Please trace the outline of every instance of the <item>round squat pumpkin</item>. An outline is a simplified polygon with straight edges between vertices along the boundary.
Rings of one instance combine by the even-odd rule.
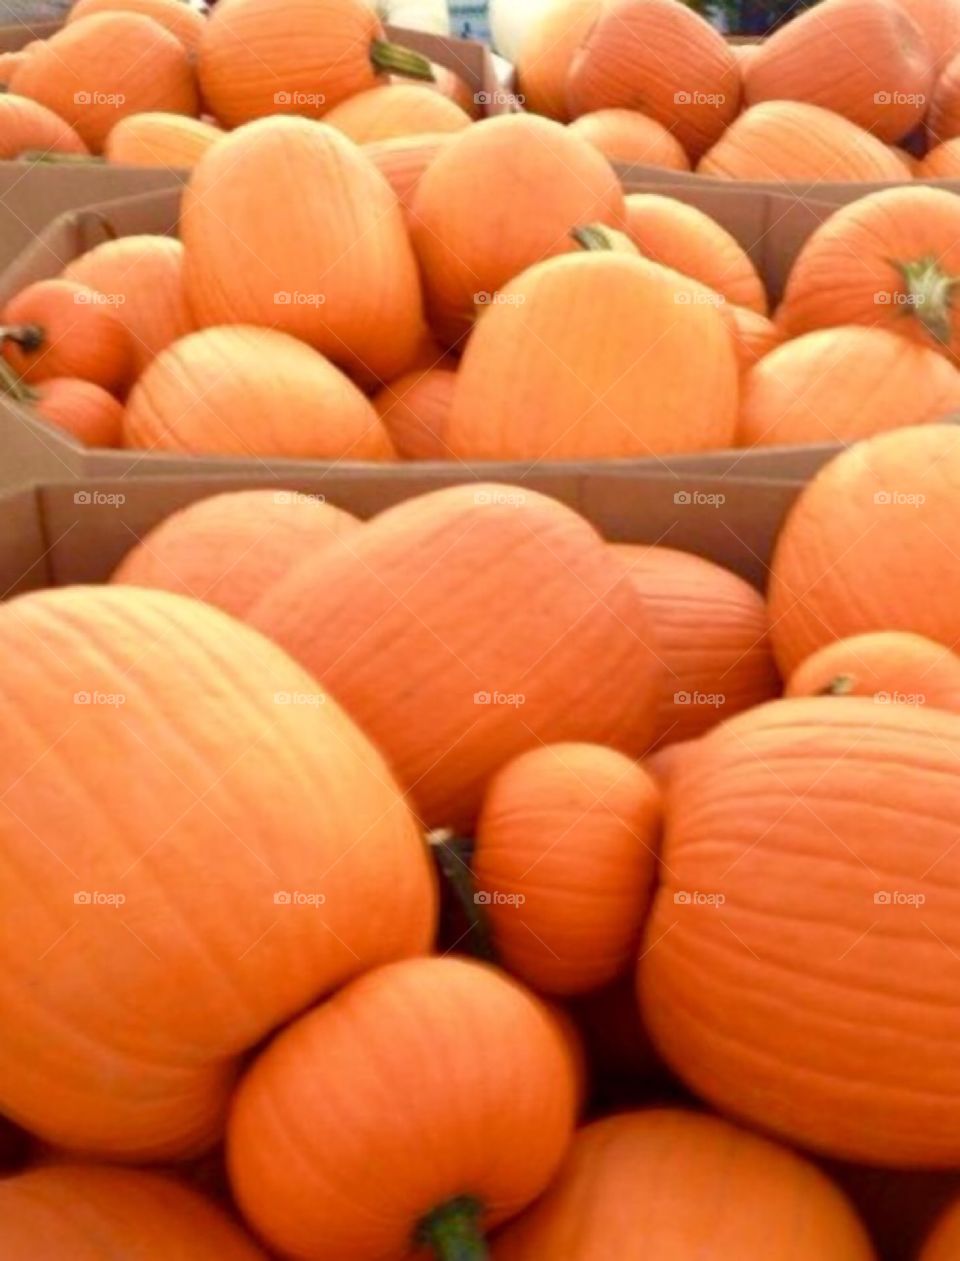
[[[260,489],[222,493],[197,501],[166,518],[129,551],[111,577],[111,582],[170,591],[202,600],[241,620],[253,604],[304,556],[311,555],[337,538],[347,537],[361,526],[357,518],[317,497],[286,490]]]
[[[434,931],[435,887],[419,832],[381,757],[312,678],[251,629],[204,604],[169,593],[116,587],[71,587],[22,596],[0,608],[0,681],[5,717],[0,736],[0,949],[5,963],[0,998],[0,1105],[5,1113],[54,1145],[125,1159],[154,1160],[190,1155],[212,1145],[222,1130],[240,1055],[307,1005],[372,965],[426,950]]]
[[[544,1196],[500,1235],[492,1251],[494,1261],[538,1261],[562,1257],[564,1261],[605,1261],[613,1255],[625,1261],[743,1261],[751,1256],[771,1261],[873,1261],[874,1255],[865,1231],[842,1193],[811,1163],[791,1151],[714,1117],[673,1109],[658,1108],[612,1115],[580,1129],[555,1181]]]
[[[619,752],[593,744],[554,744],[532,749],[505,765],[488,785],[477,826],[472,866],[477,899],[491,932],[495,956],[509,971],[538,991],[559,995],[584,993],[611,982],[623,971],[637,946],[653,887],[661,815],[659,790],[644,769]]]
[[[826,695],[839,698],[851,696],[867,697],[880,704],[928,705],[960,713],[960,658],[947,647],[909,632],[876,631],[829,643],[806,659],[790,676],[785,689],[786,697]]]
[[[155,1173],[91,1165],[56,1164],[35,1168],[0,1181],[0,1234],[5,1261],[107,1261],[120,1257],[148,1261],[266,1261],[266,1255],[224,1211],[175,1179]]]
[[[167,168],[174,170],[188,170],[193,168],[200,157],[224,135],[223,131],[206,122],[173,114],[156,112],[136,115],[123,119],[110,130],[104,145],[104,155],[108,161],[120,164]],[[183,0],[169,0],[170,4],[183,5]]]
[[[571,1137],[578,1100],[576,1066],[564,1033],[549,1010],[520,986],[489,966],[461,959],[433,957],[374,969],[286,1028],[255,1061],[237,1089],[229,1123],[227,1153],[233,1191],[244,1215],[273,1248],[306,1261],[336,1256],[339,1261],[379,1261],[387,1257],[432,1255],[442,1258],[484,1257],[481,1232],[511,1217],[542,1192],[557,1169]]]
[[[544,742],[588,741],[639,754],[650,744],[657,665],[649,646],[643,604],[624,568],[593,528],[570,509],[544,496],[502,485],[470,484],[423,495],[381,513],[350,538],[301,563],[251,610],[250,622],[277,641],[326,685],[385,754],[429,826],[463,828],[474,820],[487,779],[512,756]]]
[[[570,130],[595,146],[609,161],[630,166],[637,164],[689,172],[690,162],[681,144],[669,130],[654,119],[633,109],[605,109],[582,115],[570,126]]]
[[[324,115],[324,121],[358,144],[364,145],[417,134],[421,135],[454,133],[471,126],[472,119],[460,106],[425,84],[409,83],[394,83],[368,89],[344,101]]]
[[[777,701],[733,718],[689,747],[668,786],[660,881],[639,966],[639,990],[646,1023],[668,1063],[698,1095],[723,1111],[825,1155],[899,1168],[954,1168],[960,1160],[960,976],[955,965],[959,950],[960,857],[955,830],[960,804],[960,716],[928,708],[876,704],[864,698]]]

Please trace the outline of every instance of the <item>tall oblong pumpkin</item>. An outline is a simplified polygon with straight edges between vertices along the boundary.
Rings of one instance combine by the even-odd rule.
[[[0,688],[5,718],[0,735],[0,946],[4,961],[0,1016],[7,1033],[0,1047],[0,1107],[53,1145],[128,1160],[159,1160],[192,1154],[213,1144],[221,1133],[240,1055],[305,1006],[371,965],[427,950],[434,930],[435,887],[419,832],[381,757],[313,678],[255,632],[210,606],[170,593],[117,587],[71,587],[26,595],[0,608]]]
[[[200,159],[184,192],[180,230],[186,253],[184,280],[189,304],[199,324],[256,323],[295,335],[362,379],[389,379],[407,368],[423,330],[420,288],[416,264],[396,197],[359,148],[331,128],[302,118],[262,119],[223,138]]]

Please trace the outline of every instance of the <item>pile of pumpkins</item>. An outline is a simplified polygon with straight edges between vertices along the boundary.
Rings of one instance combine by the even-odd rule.
[[[7,1261],[338,1259],[345,1261],[593,1261],[612,1256],[653,1261],[872,1261],[874,1244],[822,1158],[906,1171],[960,1170],[960,664],[958,640],[960,429],[933,424],[871,437],[829,461],[795,501],[777,538],[766,596],[715,563],[659,545],[609,544],[569,506],[518,486],[470,483],[412,498],[364,522],[314,496],[263,488],[202,498],[162,521],[131,548],[107,584],[42,590],[0,605],[0,942],[0,1110],[27,1133],[28,1164],[0,1182],[0,1252]],[[960,1202],[934,1228],[921,1261],[953,1261],[960,1250]],[[615,1101],[602,1093],[618,1073],[629,1086]]]

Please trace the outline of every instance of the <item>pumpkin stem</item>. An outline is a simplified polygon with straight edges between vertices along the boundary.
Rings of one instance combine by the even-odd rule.
[[[7,341],[12,341],[22,349],[28,351],[35,351],[43,346],[45,339],[45,332],[39,325],[22,325],[0,326],[0,342]]]
[[[490,962],[496,962],[490,931],[482,903],[478,898],[471,868],[473,849],[473,838],[457,836],[450,830],[439,830],[429,834],[428,841],[443,880],[453,895],[468,924],[466,937],[470,953],[475,957]]]
[[[837,675],[816,694],[820,696],[845,696],[851,694],[854,687],[855,681],[852,675]]]
[[[420,1222],[416,1235],[416,1244],[431,1248],[437,1261],[488,1261],[489,1255],[480,1227],[483,1206],[473,1197],[463,1196],[454,1199],[434,1210]]]
[[[18,377],[2,357],[0,357],[0,391],[19,402],[34,402],[39,396]]]
[[[930,334],[943,345],[949,345],[951,338],[951,312],[953,289],[960,281],[960,277],[951,277],[943,271],[937,259],[931,255],[921,259],[905,263],[893,260],[893,266],[900,272],[907,290],[907,302],[903,309],[904,315],[915,315]]]
[[[570,234],[573,240],[587,251],[608,250],[615,250],[615,242],[608,231],[603,225],[593,224],[573,228]]]
[[[374,40],[371,45],[370,54],[371,61],[375,69],[380,72],[400,75],[410,78],[433,82],[435,75],[430,60],[424,56],[411,50],[384,40]]]

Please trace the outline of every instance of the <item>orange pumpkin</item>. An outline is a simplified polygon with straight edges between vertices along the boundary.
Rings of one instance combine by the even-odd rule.
[[[855,445],[827,464],[806,487],[784,521],[772,561],[768,596],[772,642],[785,678],[808,656],[831,641],[874,630],[909,630],[952,647],[960,637],[954,589],[960,544],[954,509],[955,487],[960,478],[960,429],[951,425],[927,425],[880,435]]]
[[[718,31],[703,18],[675,0],[611,0],[600,11],[573,56],[567,78],[567,101],[572,116],[613,107],[631,108],[651,116],[671,131],[692,158],[697,158],[714,144],[739,111],[741,89],[740,72],[735,56]]]
[[[927,134],[935,144],[960,137],[960,48],[948,61],[934,87],[926,122]]]
[[[395,453],[373,406],[357,386],[322,355],[284,332],[240,324],[205,329],[182,339],[163,351],[144,371],[130,395],[124,418],[125,445],[140,449],[208,454],[283,457],[309,459],[391,459]]]
[[[160,352],[195,327],[186,305],[182,277],[184,251],[180,242],[171,238],[153,235],[135,235],[105,242],[80,255],[65,267],[62,278],[88,287],[114,299],[116,314],[125,325],[131,337],[137,374]]]
[[[204,16],[184,0],[75,0],[68,11],[65,19],[67,23],[100,13],[120,11],[140,14],[155,21],[177,38],[190,53],[197,50],[206,24]]]
[[[123,388],[130,380],[134,369],[133,350],[129,334],[108,297],[87,287],[61,279],[34,282],[7,303],[0,315],[0,335],[5,359],[24,381],[35,382],[65,376],[78,377],[111,390]]]
[[[489,784],[478,821],[472,866],[475,884],[498,962],[535,990],[557,995],[583,994],[615,980],[635,954],[653,889],[661,814],[660,791],[646,771],[619,752],[592,744],[553,744],[530,750],[505,765]]]
[[[215,8],[205,27],[199,49],[198,75],[204,100],[221,123],[228,128],[273,114],[294,114],[317,118],[347,98],[387,82],[386,72],[396,72],[427,79],[432,75],[428,59],[388,43],[375,9],[360,0],[232,0]]]
[[[953,180],[960,179],[960,135],[952,139],[936,145],[919,161],[916,172],[917,178],[928,180],[948,179]]]
[[[200,599],[241,620],[263,594],[305,556],[338,538],[348,537],[361,526],[354,516],[318,498],[285,490],[259,489],[223,493],[195,502],[166,518],[129,551],[111,577],[112,582],[175,592]]]
[[[845,118],[813,104],[786,100],[775,100],[754,105],[739,116],[697,166],[698,173],[722,179],[770,182],[869,181],[904,181],[904,161],[883,142]],[[890,4],[893,0],[875,0]]]
[[[286,1028],[258,1058],[238,1087],[229,1123],[228,1158],[232,1187],[242,1211],[265,1240],[282,1253],[316,1261],[333,1255],[351,1261],[429,1254],[441,1257],[485,1256],[480,1233],[517,1213],[544,1190],[559,1165],[571,1137],[577,1101],[577,1080],[570,1050],[553,1015],[529,993],[491,967],[463,959],[435,958],[409,961],[374,970]],[[274,1158],[280,1149],[297,1153],[281,1163]]]
[[[926,111],[933,82],[932,57],[921,29],[895,0],[823,0],[767,38],[744,68],[744,95],[748,106],[767,101],[800,100],[843,116],[885,141],[898,142],[920,123]]]
[[[299,337],[360,378],[388,380],[406,370],[423,331],[420,287],[416,264],[397,199],[359,149],[331,127],[296,118],[265,119],[223,138],[200,159],[184,192],[180,231],[186,252],[184,280],[189,304],[200,326],[243,322],[267,326]]]
[[[225,134],[217,128],[199,120],[174,114],[156,113],[143,113],[123,119],[108,134],[104,147],[104,155],[111,163],[166,167],[173,169],[192,169],[201,156]],[[184,0],[170,0],[180,6]]]
[[[347,99],[326,113],[323,120],[360,145],[412,135],[439,134],[458,132],[471,125],[472,119],[460,106],[428,86],[412,83],[399,83],[371,88]]]
[[[222,1210],[182,1183],[156,1173],[80,1164],[57,1164],[28,1170],[0,1181],[0,1212],[3,1218],[3,1254],[6,1261],[104,1261],[109,1257],[127,1257],[145,1261],[205,1261],[214,1256],[220,1261],[266,1261],[265,1254]]]
[[[726,303],[721,309],[731,334],[741,374],[747,371],[782,342],[782,332],[774,321],[748,308]]]
[[[960,1251],[960,1201],[955,1200],[939,1218],[924,1244],[917,1261],[953,1261]]]
[[[66,588],[27,595],[0,607],[0,665],[6,717],[0,733],[0,941],[7,979],[0,992],[0,1019],[9,1032],[0,1045],[0,1107],[43,1139],[61,1146],[141,1161],[188,1155],[211,1145],[221,1131],[239,1056],[304,1007],[373,965],[426,950],[434,932],[435,886],[419,833],[380,756],[312,677],[246,626],[207,605],[165,592],[111,586]]]
[[[585,521],[552,499],[511,487],[470,483],[428,494],[391,508],[368,523],[347,548],[335,545],[298,567],[251,611],[251,622],[281,644],[323,681],[385,752],[428,825],[461,828],[473,821],[487,780],[509,758],[542,742],[588,741],[639,753],[649,744],[656,666],[645,641],[645,610],[620,562]]]
[[[955,907],[960,896],[960,861],[954,821],[960,808],[960,720],[951,712],[824,697],[776,702],[737,716],[694,744],[668,787],[661,878],[639,967],[639,989],[646,1022],[670,1066],[701,1096],[724,1111],[827,1155],[901,1168],[954,1168],[960,1157],[960,1069],[954,1049],[960,1029],[960,1003],[954,970],[945,964],[960,947]]]
[[[923,35],[932,61],[935,80],[941,75],[950,60],[960,52],[960,0],[895,0],[896,5],[912,19]]]
[[[44,154],[51,153],[82,155],[88,152],[87,147],[76,132],[53,111],[24,96],[5,93],[0,95],[0,159],[15,159],[25,152],[36,151]],[[0,68],[0,82],[4,72]]]
[[[784,694],[789,697],[819,696],[866,697],[880,704],[904,704],[927,705],[960,713],[960,659],[948,648],[915,634],[895,631],[877,631],[832,642],[812,654],[790,675]]]
[[[736,420],[738,368],[730,334],[716,306],[721,300],[671,271],[625,252],[600,250],[553,259],[530,268],[500,292],[496,302],[487,306],[467,345],[460,367],[445,441],[457,458],[491,459],[632,457],[722,448],[732,445]],[[697,373],[682,371],[691,343],[698,346]]]
[[[668,744],[660,745],[655,751],[644,758],[642,764],[658,785],[662,793],[666,792],[671,779],[687,749],[695,741],[691,740],[679,740]]]
[[[86,446],[95,447],[120,447],[122,440],[123,405],[104,388],[86,380],[64,377],[55,377],[42,381],[35,389],[35,407],[42,418],[70,434]]]
[[[662,546],[618,544],[613,548],[625,564],[647,611],[656,655],[662,666],[657,722],[657,742],[688,741],[730,716],[776,696],[780,687],[771,652],[764,598],[742,578],[701,557]]]
[[[823,330],[800,336],[773,350],[748,373],[743,382],[737,440],[742,446],[850,442],[892,429],[945,419],[955,412],[960,420],[960,372],[940,354],[886,329],[848,326]]]
[[[45,105],[75,129],[92,152],[100,152],[110,130],[123,117],[144,112],[159,111],[196,116],[199,104],[193,71],[185,46],[155,21],[136,12],[102,12],[66,25],[52,36],[12,74],[9,89]]]
[[[626,229],[641,254],[695,279],[721,294],[726,300],[765,315],[767,311],[767,297],[762,280],[749,257],[738,241],[704,212],[675,198],[652,193],[642,193],[626,196]]]
[[[631,109],[604,109],[581,115],[570,127],[571,131],[595,146],[609,161],[629,165],[647,165],[681,171],[690,171],[690,162],[681,144],[670,131],[655,119]]]
[[[444,367],[436,367],[423,371],[414,371],[385,386],[372,401],[399,456],[404,459],[446,459],[450,454],[444,439],[457,378],[455,371]]]
[[[570,62],[600,12],[603,0],[555,0],[551,4],[544,6],[524,32],[516,55],[516,71],[521,102],[527,110],[564,123],[571,118],[567,104],[566,83]]]
[[[364,146],[364,153],[377,168],[391,186],[405,212],[409,212],[416,190],[425,171],[438,155],[448,146],[452,139],[452,133],[435,134],[406,136],[385,141],[381,141]]]
[[[715,1117],[670,1108],[621,1113],[593,1122],[579,1131],[559,1174],[545,1196],[502,1233],[492,1249],[493,1261],[537,1261],[562,1257],[564,1261],[600,1261],[611,1256],[645,1256],[658,1261],[688,1261],[709,1256],[712,1261],[735,1261],[762,1256],[768,1261],[873,1261],[874,1255],[866,1233],[844,1196],[814,1165],[794,1153]]]
[[[960,197],[944,190],[916,184],[875,192],[837,209],[805,242],[791,269],[777,321],[792,336],[815,329],[844,324],[882,325],[921,343],[949,352],[955,358],[960,352],[960,308],[952,300],[953,282],[960,273]]]
[[[480,304],[527,267],[544,258],[577,248],[569,235],[574,225],[598,222],[619,227],[623,216],[623,195],[612,167],[592,145],[554,122],[525,114],[490,118],[461,133],[434,160],[421,178],[413,203],[411,233],[423,274],[431,321],[447,341],[454,341],[469,329]]]

